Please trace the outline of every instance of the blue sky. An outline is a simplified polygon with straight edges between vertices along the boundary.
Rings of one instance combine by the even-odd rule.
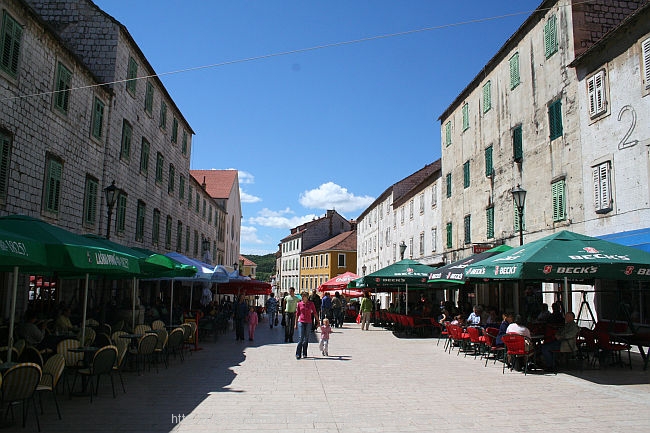
[[[277,0],[198,0],[170,1],[94,0],[98,6],[125,25],[158,74],[195,133],[191,161],[191,169],[239,169],[242,210],[241,250],[243,254],[264,254],[277,251],[278,241],[289,234],[289,229],[333,209],[348,218],[357,218],[387,187],[440,157],[440,126],[437,118],[539,4],[541,0],[498,1],[378,0],[283,1]]]

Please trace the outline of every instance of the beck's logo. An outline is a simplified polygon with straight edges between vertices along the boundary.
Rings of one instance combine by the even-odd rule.
[[[625,275],[630,275],[632,274],[634,270],[634,266],[627,266],[625,270]]]
[[[599,252],[596,248],[590,247],[584,247],[583,250],[589,253],[594,254],[599,253]]]
[[[543,273],[546,274],[548,274],[552,272],[552,265],[545,265],[543,269]]]

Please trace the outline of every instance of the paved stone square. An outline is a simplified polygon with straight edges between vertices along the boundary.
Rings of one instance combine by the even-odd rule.
[[[204,432],[212,431],[353,432],[465,432],[473,430],[532,432],[569,430],[577,432],[646,431],[650,425],[650,371],[642,371],[638,354],[634,354],[633,370],[616,366],[602,369],[571,370],[557,374],[502,372],[501,363],[485,362],[468,356],[446,353],[436,339],[398,338],[384,329],[371,327],[370,331],[361,331],[356,324],[348,324],[332,333],[328,358],[321,356],[314,334],[307,359],[295,360],[295,344],[283,344],[283,327],[270,329],[264,320],[258,328],[255,342],[236,342],[233,332],[219,336],[217,341],[201,342],[202,349],[187,356],[184,363],[174,359],[169,367],[139,375],[125,373],[127,393],[123,393],[116,376],[117,399],[112,399],[109,381],[102,382],[98,398],[91,404],[87,398],[59,396],[64,419],[59,421],[50,395],[43,395],[44,413],[40,418],[43,432]],[[16,425],[3,431],[37,431],[32,410],[25,430],[20,426],[20,408],[16,408]]]

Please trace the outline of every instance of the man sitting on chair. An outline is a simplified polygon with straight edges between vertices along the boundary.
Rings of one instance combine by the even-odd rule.
[[[555,341],[544,343],[542,346],[542,353],[546,369],[554,369],[554,361],[553,352],[558,350],[561,352],[571,353],[577,351],[576,339],[580,331],[580,329],[575,322],[575,316],[573,312],[569,312],[565,314],[565,324],[559,329],[555,335]]]

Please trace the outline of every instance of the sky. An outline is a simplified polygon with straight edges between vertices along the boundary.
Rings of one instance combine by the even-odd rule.
[[[127,28],[195,133],[192,140],[191,169],[238,169],[242,204],[241,254],[276,253],[280,240],[290,234],[290,229],[334,210],[349,219],[355,219],[390,186],[441,157],[439,117],[542,0],[467,0],[461,1],[399,0],[208,0],[94,0],[97,5]]]

